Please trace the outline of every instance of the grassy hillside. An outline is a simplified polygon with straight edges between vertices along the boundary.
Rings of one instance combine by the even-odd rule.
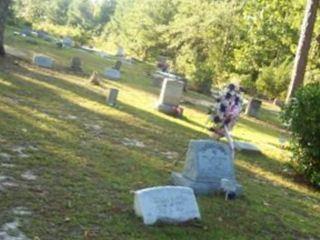
[[[313,239],[320,237],[320,193],[295,180],[286,166],[290,153],[281,147],[278,139],[281,130],[274,117],[278,109],[265,103],[262,118],[257,120],[243,116],[234,131],[234,138],[252,142],[262,149],[262,153],[237,153],[236,158],[237,179],[244,187],[244,196],[234,201],[224,201],[223,196],[197,197],[203,221],[179,226],[165,225],[146,227],[133,213],[133,191],[141,188],[169,184],[171,171],[180,171],[183,165],[187,146],[190,139],[209,138],[205,129],[206,116],[204,108],[196,104],[209,98],[190,92],[185,96],[193,102],[185,105],[185,118],[176,119],[157,112],[154,107],[160,89],[152,87],[148,74],[153,67],[142,63],[123,66],[123,79],[117,83],[106,79],[102,87],[92,86],[87,79],[92,70],[100,71],[114,64],[114,60],[105,60],[96,55],[73,49],[58,49],[50,43],[39,41],[38,45],[28,44],[23,38],[15,37],[10,30],[6,37],[6,45],[25,59],[10,57],[0,61],[0,150],[1,176],[10,177],[15,186],[4,186],[0,195],[0,226],[14,219],[13,208],[23,206],[33,213],[23,218],[20,229],[31,239]],[[33,53],[41,53],[54,57],[56,64],[53,70],[39,68],[31,64],[30,60]],[[86,74],[76,75],[66,69],[72,56],[81,56]],[[110,87],[117,87],[120,91],[118,108],[112,108],[105,104],[105,97]],[[20,175],[29,170],[36,176],[37,180],[26,180]]]

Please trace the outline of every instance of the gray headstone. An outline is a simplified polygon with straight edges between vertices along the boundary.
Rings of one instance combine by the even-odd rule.
[[[101,84],[101,82],[97,72],[93,72],[89,80],[90,82],[91,83],[95,85],[100,86]]]
[[[236,150],[241,151],[247,151],[260,152],[260,150],[256,145],[246,142],[235,141],[234,144]]]
[[[50,57],[43,55],[35,55],[33,58],[33,62],[37,65],[41,67],[50,68],[54,67],[53,66],[53,61]]]
[[[117,99],[119,91],[118,89],[113,89],[113,88],[109,90],[109,93],[107,97],[107,104],[111,106],[116,106],[117,102]]]
[[[169,79],[165,78],[163,82],[159,100],[159,104],[166,104],[176,106],[178,106],[182,97],[184,84],[182,83],[184,82]]]
[[[164,186],[162,187],[156,187],[139,190],[135,192],[134,201],[134,208],[136,215],[142,217],[144,224],[149,225],[156,223],[158,221],[172,223],[178,223],[201,218],[199,210],[194,193],[192,189],[187,187]]]
[[[21,32],[21,35],[27,36],[31,36],[31,29],[27,27],[24,27]]]
[[[82,63],[80,58],[78,57],[73,57],[71,60],[71,66],[70,66],[73,71],[82,71],[82,66],[81,68]]]
[[[257,99],[252,98],[248,103],[245,113],[246,115],[254,117],[258,117],[260,108],[261,108],[262,101]]]
[[[191,140],[189,144],[184,171],[181,173],[172,172],[172,182],[176,185],[192,187],[196,194],[209,194],[221,191],[221,179],[227,179],[235,185],[236,185],[236,193],[240,195],[242,188],[236,181],[234,169],[234,164],[232,158],[232,152],[229,146],[226,144],[212,140]]]
[[[73,41],[70,37],[66,37],[64,38],[63,38],[62,42],[64,47],[73,47]]]
[[[119,71],[115,69],[107,69],[106,71],[105,69],[104,76],[112,80],[119,80],[121,78],[121,74],[120,71]]]
[[[125,56],[125,52],[123,47],[119,47],[117,50],[116,56],[123,57]]]
[[[122,63],[119,59],[117,62],[116,60],[115,66],[112,68],[118,70],[119,72],[122,65]]]

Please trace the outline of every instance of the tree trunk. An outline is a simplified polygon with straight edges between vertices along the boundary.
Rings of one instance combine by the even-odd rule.
[[[287,104],[293,96],[298,87],[303,84],[304,77],[308,59],[308,53],[310,48],[312,35],[314,26],[316,19],[317,10],[319,5],[319,0],[309,0],[306,7],[305,14],[303,22],[301,29],[300,37],[298,47],[295,58],[294,66],[290,84],[289,87],[286,100]]]
[[[0,0],[0,57],[2,57],[5,55],[4,42],[4,35],[6,19],[8,14],[9,8],[9,7],[11,0]]]

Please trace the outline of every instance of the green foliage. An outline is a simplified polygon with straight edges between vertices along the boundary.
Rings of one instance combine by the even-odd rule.
[[[29,22],[33,25],[34,28],[45,30],[43,26],[49,26],[53,33],[58,32],[63,28],[69,28],[68,32],[72,33],[75,32],[80,34],[69,35],[83,42],[85,42],[95,36],[100,35],[105,26],[110,20],[110,18],[114,11],[116,2],[115,0],[96,0],[98,1],[89,0],[15,0],[13,8],[15,17],[21,20]],[[62,36],[62,33],[58,34]],[[53,28],[54,25],[56,29]]]
[[[320,126],[319,122],[320,116],[320,83],[311,83],[297,90],[295,97],[291,101],[284,109],[282,116],[284,122],[288,125],[289,129],[292,133],[292,140],[291,145],[293,152],[293,159],[296,167],[299,172],[304,174],[313,184],[320,185]]]
[[[290,80],[292,65],[288,63],[290,61],[286,61],[276,67],[272,66],[272,65],[262,68],[261,72],[258,79],[256,83],[257,89],[259,92],[270,98],[280,98],[284,100],[285,96]]]

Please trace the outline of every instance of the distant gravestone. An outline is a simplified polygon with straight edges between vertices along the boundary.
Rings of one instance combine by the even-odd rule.
[[[169,79],[165,78],[163,82],[159,100],[159,104],[167,104],[171,105],[178,106],[182,97],[183,91],[183,82]]]
[[[93,72],[92,75],[91,75],[89,80],[91,84],[92,83],[94,85],[100,86],[101,85],[101,81],[100,80],[97,72]]]
[[[119,80],[121,78],[121,74],[119,70],[113,69],[107,69],[106,71],[105,69],[104,76],[112,80]]]
[[[190,140],[184,169],[182,173],[172,172],[172,181],[175,185],[191,187],[196,194],[209,194],[221,191],[221,179],[227,179],[236,186],[236,194],[240,194],[242,190],[241,185],[237,184],[235,176],[233,159],[232,158],[232,152],[229,146],[226,144],[212,140]]]
[[[31,36],[31,29],[27,27],[24,27],[21,32],[21,35],[24,36]]]
[[[119,47],[117,50],[116,56],[120,57],[124,57],[125,56],[125,52],[123,47]]]
[[[160,95],[158,104],[157,105],[157,109],[162,112],[167,114],[176,116],[181,117],[183,112],[183,109],[179,107],[179,104],[182,97],[184,85],[183,82],[175,80],[168,79],[164,79]]]
[[[245,113],[246,115],[250,116],[255,117],[257,118],[259,114],[259,111],[261,107],[262,101],[257,99],[252,98],[248,103]]]
[[[192,189],[187,187],[164,186],[162,187],[156,187],[139,190],[135,192],[134,201],[134,208],[136,215],[142,217],[144,224],[149,225],[156,223],[157,221],[171,223],[178,223],[201,218],[199,210],[194,193]]]
[[[110,106],[116,106],[117,102],[117,99],[119,91],[118,89],[112,89],[114,88],[110,89],[108,94],[107,97],[107,104]]]
[[[119,72],[122,65],[122,63],[119,59],[117,62],[116,60],[115,66],[112,68],[118,70]]]
[[[249,143],[245,142],[235,141],[234,144],[236,150],[241,151],[245,151],[260,152],[260,150],[256,145]]]
[[[81,72],[82,70],[82,66],[81,68],[82,64],[81,59],[78,57],[72,57],[70,65],[72,66],[70,66],[73,71]]]
[[[73,47],[73,41],[70,37],[66,37],[62,39],[62,43],[64,47],[68,47],[69,48]]]
[[[37,65],[41,67],[48,68],[52,68],[53,66],[53,61],[50,57],[43,55],[35,55],[33,58],[33,62]]]

